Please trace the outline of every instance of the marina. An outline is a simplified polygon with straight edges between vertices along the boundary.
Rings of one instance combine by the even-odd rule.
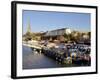
[[[72,45],[73,44],[69,45],[63,45],[63,42],[57,49],[57,44],[54,48],[54,45],[53,47],[49,47],[41,45],[40,44],[36,42],[35,43],[33,42],[34,43],[27,42],[29,43],[25,42],[23,44],[23,65],[24,65],[23,69],[27,69],[40,68],[47,68],[51,67],[49,68],[63,67],[67,67],[71,66],[69,67],[85,66],[89,66],[91,65],[90,61],[91,63],[90,54],[90,47],[88,45],[84,45],[84,46],[80,44]]]

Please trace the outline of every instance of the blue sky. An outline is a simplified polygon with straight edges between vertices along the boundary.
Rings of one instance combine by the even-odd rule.
[[[37,11],[23,10],[23,15],[21,16],[23,16],[22,20],[23,24],[23,33],[25,33],[27,28],[28,22],[29,21],[30,21],[31,31],[33,32],[37,32],[46,31],[58,29],[63,28],[71,28],[72,30],[85,31],[90,31],[90,28],[91,24],[90,26],[91,15],[88,13],[81,13],[65,12],[53,12],[41,11]]]

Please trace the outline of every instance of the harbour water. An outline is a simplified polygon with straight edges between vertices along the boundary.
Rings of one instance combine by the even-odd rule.
[[[59,63],[58,62],[48,57],[41,53],[42,54],[36,53],[38,52],[33,52],[31,48],[24,46],[23,47],[23,69],[33,69],[46,68],[53,68],[64,67],[68,67],[77,66],[74,64],[66,64],[68,65]]]

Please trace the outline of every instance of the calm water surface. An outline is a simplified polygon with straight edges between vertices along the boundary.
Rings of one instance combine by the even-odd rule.
[[[37,52],[32,52],[32,49],[28,47],[24,46],[23,47],[23,69],[34,69],[38,68],[36,69],[43,68],[51,68],[62,67],[66,67],[71,66],[73,65],[69,65],[67,64],[68,65],[63,65],[48,57],[42,54],[36,53]]]

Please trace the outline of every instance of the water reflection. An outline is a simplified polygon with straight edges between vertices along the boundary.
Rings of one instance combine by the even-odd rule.
[[[31,48],[24,46],[23,47],[23,69],[30,69],[43,68],[50,68],[63,67],[72,66],[73,64],[68,65],[64,65],[63,63],[63,65],[48,57],[42,54],[38,54],[37,52],[32,52]]]

